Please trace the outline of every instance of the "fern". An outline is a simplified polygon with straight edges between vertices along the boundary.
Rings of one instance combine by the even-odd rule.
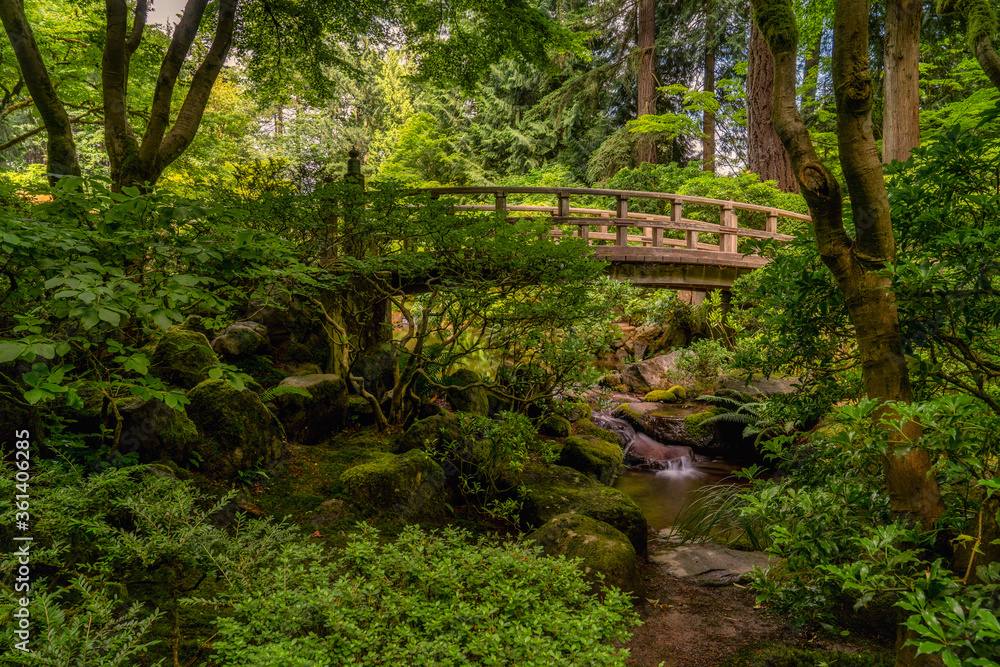
[[[260,396],[261,403],[266,403],[280,396],[288,394],[294,394],[311,397],[311,394],[306,390],[300,387],[284,385],[282,386],[277,386],[264,391]]]

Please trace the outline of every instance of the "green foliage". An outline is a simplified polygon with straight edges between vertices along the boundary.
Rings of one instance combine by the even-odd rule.
[[[732,353],[715,340],[711,339],[702,339],[691,342],[689,349],[692,354],[681,354],[677,360],[677,367],[681,372],[691,375],[700,383],[711,383],[720,373],[729,368],[732,357]]]
[[[475,541],[467,534],[451,528],[437,535],[409,525],[394,543],[381,543],[377,531],[365,526],[351,537],[342,557],[330,564],[317,562],[315,550],[287,549],[285,558],[268,571],[256,570],[250,578],[241,575],[246,570],[230,559],[220,559],[220,570],[239,585],[239,597],[231,603],[234,616],[218,618],[219,636],[213,641],[220,663],[227,666],[344,664],[373,665],[509,664],[544,665],[624,665],[625,652],[610,646],[609,639],[625,639],[635,618],[625,594],[610,589],[602,601],[587,594],[588,586],[571,561],[538,558],[536,549],[517,542]]]

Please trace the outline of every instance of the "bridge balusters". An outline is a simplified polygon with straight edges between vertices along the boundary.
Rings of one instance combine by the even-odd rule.
[[[671,201],[671,221],[677,223],[682,222],[683,216],[682,210],[683,208],[683,201],[675,199]],[[698,231],[685,230],[686,249],[698,249]]]
[[[616,223],[616,237],[615,246],[627,247],[628,224],[627,222],[628,212],[628,197],[623,195],[616,195],[616,218],[620,218]]]

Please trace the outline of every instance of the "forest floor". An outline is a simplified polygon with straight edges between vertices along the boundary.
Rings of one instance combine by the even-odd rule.
[[[793,628],[787,620],[770,613],[755,603],[755,594],[747,587],[736,585],[705,587],[665,574],[658,564],[641,559],[646,595],[637,608],[643,623],[633,631],[631,639],[622,645],[630,650],[629,667],[709,667],[771,666],[827,664],[834,667],[843,663],[855,654],[864,653],[867,665],[892,664],[894,637],[887,636],[885,624],[853,629],[849,637],[810,633]]]

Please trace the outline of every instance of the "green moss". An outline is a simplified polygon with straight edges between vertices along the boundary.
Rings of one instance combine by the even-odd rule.
[[[462,436],[458,416],[448,411],[414,422],[400,438],[396,450],[400,453],[416,449],[424,450],[429,446],[433,447],[442,442],[458,442]]]
[[[772,53],[789,52],[794,55],[798,41],[798,33],[797,24],[791,3],[780,0],[765,0],[763,3],[757,4],[754,19],[771,49]]]
[[[613,415],[626,420],[635,425],[641,425],[645,420],[645,416],[633,409],[630,404],[624,403],[613,409]]]
[[[570,422],[564,417],[557,415],[549,415],[540,423],[539,430],[540,433],[554,437],[566,437],[570,435],[571,429]]]
[[[278,459],[284,446],[283,432],[280,425],[271,413],[261,402],[257,394],[249,390],[238,391],[222,380],[206,380],[190,390],[187,395],[190,402],[188,412],[202,437],[195,449],[202,462],[200,467],[202,471],[217,479],[231,478],[239,470],[264,467]]]
[[[573,423],[573,431],[575,435],[587,436],[617,445],[619,442],[617,436],[613,433],[597,426],[588,418],[583,418]]]
[[[594,477],[604,484],[611,484],[616,476],[622,463],[622,449],[618,444],[587,436],[571,436],[566,439],[558,461],[560,465],[571,467]]]
[[[176,327],[170,328],[157,343],[152,356],[151,373],[166,382],[183,388],[188,389],[208,379],[208,370],[217,365],[218,360],[204,334]]]
[[[609,524],[581,514],[566,513],[555,516],[527,537],[541,546],[546,555],[582,559],[580,566],[587,577],[596,583],[600,581],[596,576],[599,572],[603,577],[603,585],[617,587],[628,592],[641,593],[643,589],[636,565],[636,552],[626,535]]]
[[[657,402],[678,403],[684,401],[686,397],[686,390],[681,385],[675,385],[667,390],[653,390],[646,394],[644,400],[648,402]]]
[[[645,554],[647,545],[647,522],[639,507],[625,493],[604,485],[576,470],[564,466],[529,463],[521,477],[525,489],[522,519],[528,526],[538,527],[558,514],[569,512],[575,512],[610,524],[627,536],[638,554]]]
[[[364,515],[369,516],[388,514],[405,521],[410,521],[441,517],[444,512],[444,496],[445,472],[424,451],[414,449],[400,455],[382,454],[365,463],[346,470],[341,476],[344,490],[349,502]]]
[[[685,417],[685,425],[689,433],[695,437],[703,437],[712,435],[714,432],[714,425],[710,424],[706,425],[705,422],[710,418],[727,412],[724,408],[718,407],[714,407],[709,410],[693,414]]]
[[[245,358],[237,360],[235,364],[240,370],[248,374],[265,388],[269,388],[275,386],[285,378],[285,374],[278,370],[274,365],[270,358],[260,355],[252,355]]]

